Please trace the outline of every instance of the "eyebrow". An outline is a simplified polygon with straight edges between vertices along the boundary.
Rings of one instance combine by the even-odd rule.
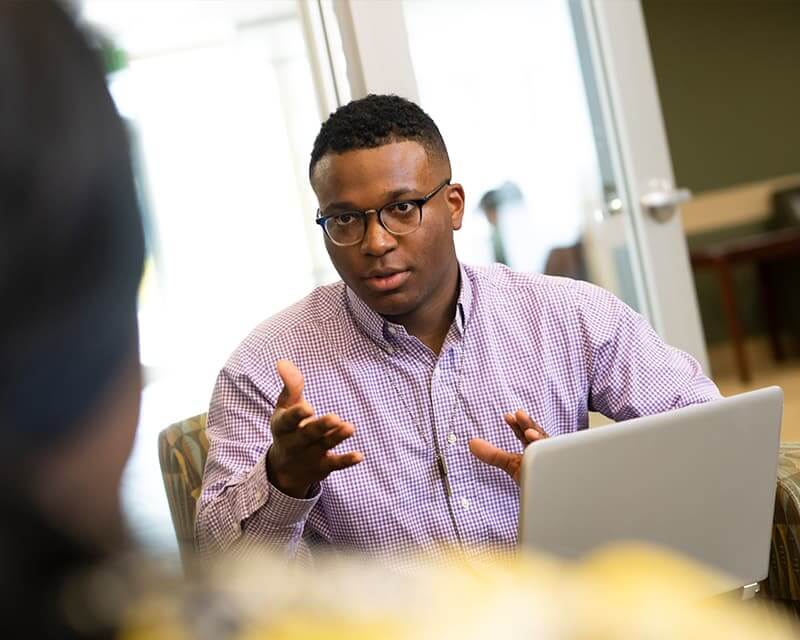
[[[418,192],[417,188],[409,187],[402,187],[385,193],[385,204],[389,204],[403,198],[410,199],[415,199],[411,192]],[[349,201],[336,202],[331,203],[321,210],[327,212],[335,210],[341,211],[350,210],[364,211]]]

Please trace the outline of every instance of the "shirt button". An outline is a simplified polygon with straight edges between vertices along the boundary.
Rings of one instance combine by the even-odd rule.
[[[451,444],[455,444],[457,440],[457,437],[455,433],[450,433],[447,438],[448,442]]]
[[[387,331],[390,335],[394,335],[396,334],[396,330],[393,326],[389,326],[388,328],[387,326]]]
[[[461,506],[467,511],[470,507],[470,502],[469,498],[465,497],[462,497],[460,501],[461,502]]]
[[[390,355],[394,354],[395,350],[393,347],[387,345],[386,350]]]

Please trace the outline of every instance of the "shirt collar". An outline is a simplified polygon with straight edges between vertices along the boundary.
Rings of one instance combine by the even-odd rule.
[[[460,291],[457,306],[456,321],[459,332],[463,335],[471,314],[473,303],[473,286],[469,275],[463,265],[459,262],[460,276]]]
[[[388,352],[393,352],[393,348],[389,338],[407,335],[403,327],[388,321],[380,315],[376,313],[348,287],[346,287],[346,297],[350,312],[358,325],[371,339]],[[460,277],[460,290],[457,305],[455,320],[457,330],[462,336],[469,320],[473,302],[473,286],[464,266],[459,263]]]

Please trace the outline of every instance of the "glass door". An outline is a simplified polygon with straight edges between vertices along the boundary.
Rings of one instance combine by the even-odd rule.
[[[440,127],[450,151],[454,177],[466,188],[468,212],[456,243],[462,260],[475,263],[504,261],[512,268],[586,279],[608,289],[645,315],[666,340],[692,353],[706,367],[705,348],[677,203],[684,194],[671,188],[671,167],[639,3],[580,0],[436,0],[408,0],[380,3],[341,0],[339,14],[354,96],[389,90],[419,101]]]

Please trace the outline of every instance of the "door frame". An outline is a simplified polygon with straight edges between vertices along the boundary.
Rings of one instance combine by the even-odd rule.
[[[641,202],[641,197],[653,188],[653,180],[675,185],[673,170],[642,7],[639,0],[620,2],[605,0],[584,0],[589,33],[593,35],[597,49],[593,59],[597,66],[596,75],[601,81],[600,94],[605,98],[607,114],[612,126],[612,154],[617,156],[626,210],[629,215],[642,278],[648,318],[665,341],[693,355],[708,373],[709,367],[705,341],[686,239],[679,210],[668,221],[658,221],[647,213]]]
[[[593,68],[621,199],[629,220],[629,240],[632,264],[642,312],[665,341],[691,354],[709,372],[708,358],[686,240],[679,211],[669,220],[661,222],[651,217],[641,203],[642,196],[652,189],[653,181],[673,185],[674,177],[645,23],[640,0],[578,0],[589,40]],[[370,93],[393,93],[418,102],[418,94],[402,3],[367,0],[332,0],[347,64],[347,73],[353,99]]]

